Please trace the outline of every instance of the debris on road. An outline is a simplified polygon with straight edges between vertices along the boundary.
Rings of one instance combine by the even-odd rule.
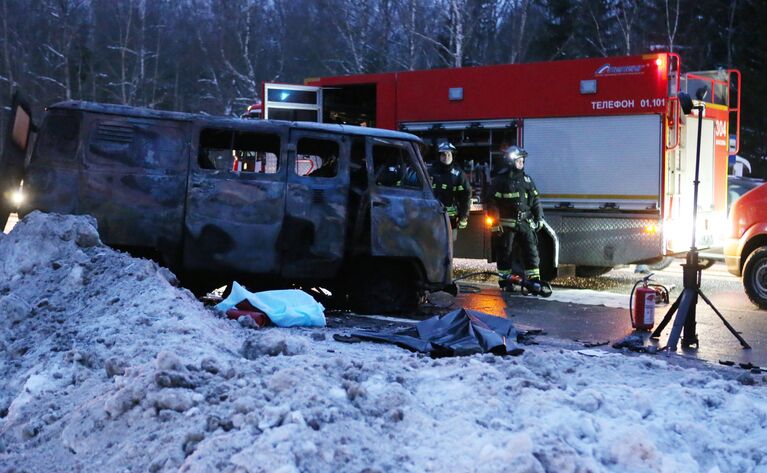
[[[426,300],[427,304],[428,304],[436,309],[447,309],[453,306],[455,302],[455,297],[452,295],[444,291],[435,291],[437,292],[432,292],[427,295]]]
[[[213,307],[219,311],[225,313],[245,301],[252,307],[266,314],[271,322],[280,327],[321,327],[326,325],[324,313],[324,307],[311,296],[304,291],[293,289],[256,292],[250,292],[235,281],[232,285],[232,290],[228,297]]]
[[[236,305],[236,306],[225,311],[225,315],[230,319],[236,320],[241,323],[241,325],[254,328],[259,328],[268,325],[270,321],[267,315],[262,311],[256,308],[246,299]]]
[[[593,348],[607,345],[611,342],[609,340],[599,341],[588,341],[576,339],[573,341],[575,341],[582,344],[585,348]]]
[[[608,356],[611,354],[609,352],[604,350],[583,349],[581,350],[577,350],[577,353],[587,356],[592,357],[603,357]]]
[[[634,352],[654,354],[658,351],[658,347],[651,345],[645,345],[646,340],[649,336],[649,332],[645,333],[638,332],[634,332],[620,340],[612,345],[613,348],[618,349],[626,348],[627,349]]]

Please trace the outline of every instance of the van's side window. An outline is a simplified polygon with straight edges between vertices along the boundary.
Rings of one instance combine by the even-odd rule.
[[[80,114],[62,113],[52,113],[47,117],[38,141],[37,148],[37,154],[46,159],[61,161],[74,161],[77,148],[80,128]]]
[[[228,169],[232,169],[232,159],[233,161],[232,148],[233,132],[229,130],[216,130],[206,129],[201,132],[199,150],[199,164],[202,169],[206,169],[223,171]]]
[[[274,174],[279,171],[280,139],[279,135],[264,133],[242,132],[230,130],[203,129],[200,135],[198,162],[201,168],[222,171],[230,170],[234,172],[247,173]]]
[[[394,187],[412,189],[422,189],[422,182],[417,172],[411,156],[404,147],[388,145],[373,145],[373,160],[375,175],[375,181],[377,185],[385,187]]]
[[[309,138],[303,138],[298,141],[297,148],[297,154],[294,172],[300,176],[330,178],[335,177],[338,173],[339,144],[335,141]]]

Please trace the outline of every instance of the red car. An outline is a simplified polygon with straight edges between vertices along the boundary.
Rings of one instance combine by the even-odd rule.
[[[741,276],[745,291],[751,301],[762,309],[767,309],[767,183],[743,194],[732,206],[729,217],[730,221],[729,235],[725,242],[724,249],[724,256],[728,271],[737,276]]]

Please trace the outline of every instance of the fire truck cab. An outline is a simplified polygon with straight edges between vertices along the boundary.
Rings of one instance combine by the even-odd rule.
[[[459,234],[454,256],[491,259],[488,231],[483,224],[484,193],[494,173],[494,165],[503,144],[524,146],[530,155],[525,168],[541,190],[546,220],[558,235],[542,250],[542,268],[559,264],[582,275],[596,275],[620,264],[657,262],[667,256],[685,252],[690,245],[696,146],[697,119],[687,120],[680,110],[677,94],[682,90],[706,103],[702,132],[697,243],[698,248],[721,246],[726,221],[727,173],[730,134],[739,135],[740,73],[736,70],[682,73],[680,56],[668,53],[646,55],[332,77],[308,79],[305,85],[264,84],[264,118],[353,124],[400,130],[420,136],[426,145],[422,152],[428,164],[436,159],[436,143],[448,139],[459,149],[456,158],[470,177],[474,192],[469,230]]]

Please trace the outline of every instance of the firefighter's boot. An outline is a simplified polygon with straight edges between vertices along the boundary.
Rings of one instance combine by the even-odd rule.
[[[553,292],[551,285],[547,282],[543,281],[536,277],[536,278],[524,280],[522,283],[522,290],[523,294],[528,295],[528,294],[545,298],[547,298],[551,296]]]
[[[513,283],[511,279],[512,275],[511,271],[503,270],[498,272],[499,276],[498,284],[501,292],[513,292],[514,288]]]

